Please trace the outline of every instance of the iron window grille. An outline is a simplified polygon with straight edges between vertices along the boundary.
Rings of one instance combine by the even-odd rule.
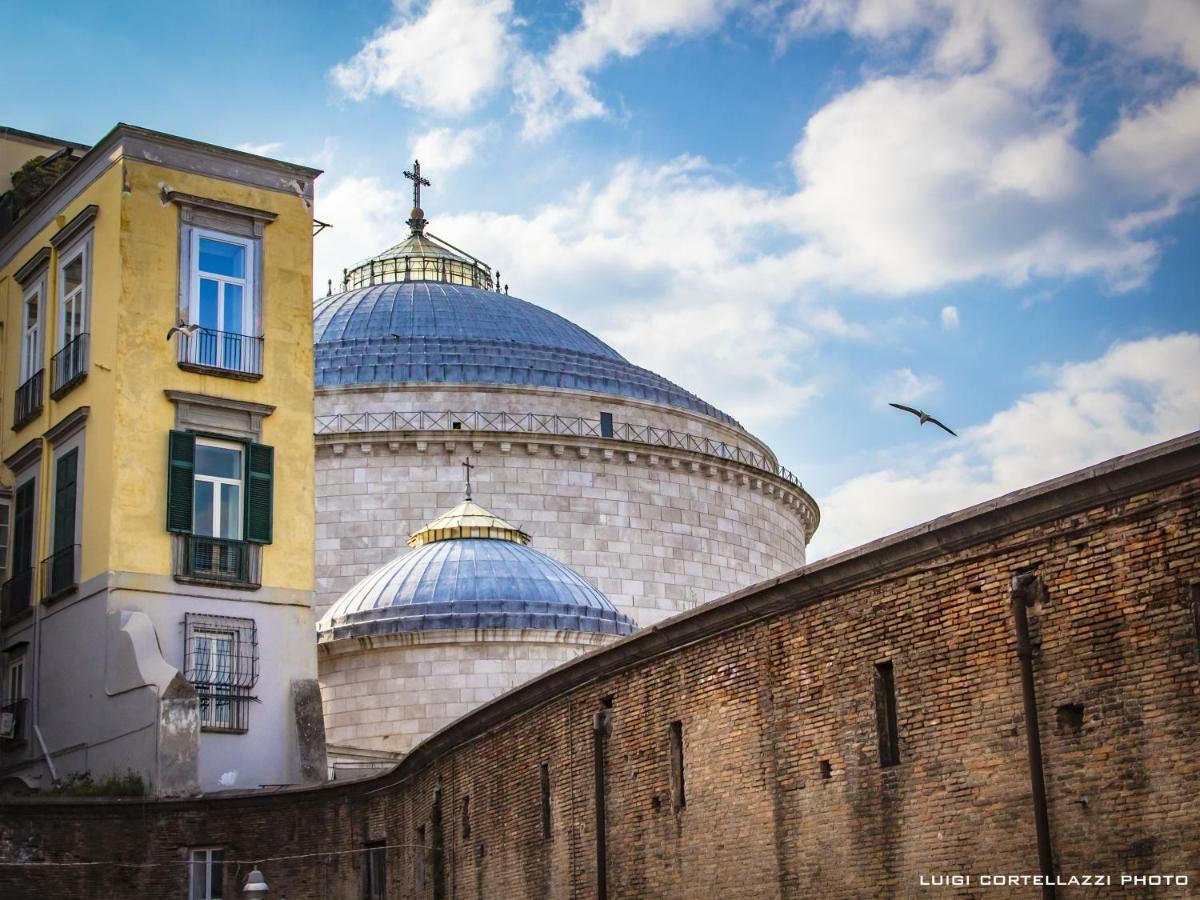
[[[34,573],[32,567],[24,570],[17,572],[0,587],[0,621],[7,625],[29,613],[31,609],[31,599]]]
[[[41,581],[44,600],[54,599],[76,588],[79,570],[80,552],[80,544],[74,544],[62,548],[42,561],[42,574]]]
[[[89,335],[85,332],[80,334],[68,343],[51,358],[52,380],[51,397],[57,400],[87,376]]]
[[[188,613],[184,617],[185,639],[185,676],[198,694],[202,730],[242,734],[248,730],[250,702],[258,700],[251,692],[257,681],[259,672],[256,625],[252,619]]]
[[[44,369],[39,369],[18,387],[15,395],[13,431],[19,429],[33,419],[43,410],[43,393]]]
[[[178,330],[178,360],[181,368],[224,372],[256,377],[262,375],[263,338],[245,334],[202,328],[191,328],[183,327]]]
[[[190,534],[177,535],[176,543],[175,576],[202,582],[255,587],[260,586],[261,572],[261,557],[259,545],[247,541]]]

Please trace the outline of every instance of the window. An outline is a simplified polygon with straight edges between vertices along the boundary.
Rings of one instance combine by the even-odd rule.
[[[193,534],[235,540],[242,540],[243,445],[209,440],[197,440],[195,447]]]
[[[91,237],[89,234],[61,253],[58,271],[58,283],[59,289],[57,351],[52,362],[52,396],[59,397],[85,377],[87,369],[87,330],[90,277]]]
[[[5,697],[6,703],[14,703],[25,698],[25,683],[24,674],[25,660],[23,656],[10,663],[8,670],[8,677],[6,682]]]
[[[255,279],[257,242],[232,235],[194,227],[189,233],[191,266],[188,294],[188,328],[181,332],[180,361],[193,365],[255,375],[261,374],[261,339],[255,334],[257,317],[257,291]]]
[[[224,897],[224,850],[219,848],[204,848],[191,850],[190,881],[189,900],[219,900]]]
[[[6,625],[29,610],[33,584],[35,492],[36,479],[30,478],[17,486],[14,497],[14,508],[9,579],[4,583],[0,607],[0,617]]]
[[[55,477],[52,540],[52,555],[45,560],[42,586],[45,597],[52,597],[76,587],[78,555],[77,532],[77,508],[78,448],[72,448],[57,459],[55,466]]]
[[[193,614],[186,614],[185,619],[185,674],[199,696],[201,726],[203,730],[242,733],[248,730],[249,703],[255,699],[249,694],[258,677],[258,660],[255,622],[250,619]]]
[[[45,285],[45,274],[26,287],[23,297],[21,353],[19,364],[19,376],[20,384],[15,395],[13,428],[17,429],[32,420],[43,409],[43,381],[42,326]]]
[[[382,900],[386,895],[386,848],[382,842],[367,844],[367,850],[364,856],[363,889],[362,900]]]
[[[880,766],[887,767],[896,765],[900,762],[897,711],[893,664],[889,661],[875,665],[875,699],[880,761]]]
[[[6,581],[8,569],[8,552],[10,536],[10,502],[6,500],[0,500],[0,582]]]
[[[252,545],[272,542],[273,448],[256,443],[202,438],[188,432],[171,431],[169,443],[167,529],[183,536],[175,572],[179,576],[257,585],[260,556]]]

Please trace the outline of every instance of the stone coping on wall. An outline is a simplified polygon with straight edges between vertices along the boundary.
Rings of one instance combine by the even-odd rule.
[[[567,644],[579,646],[603,647],[618,639],[616,635],[593,632],[583,632],[567,629],[552,630],[540,629],[485,628],[481,629],[449,629],[356,636],[318,643],[319,658],[338,657],[372,651],[422,645],[452,645],[475,646],[483,644]]]
[[[336,798],[335,792],[378,793],[410,779],[447,753],[575,689],[727,631],[853,590],[936,558],[1090,509],[1200,476],[1200,432],[1196,432],[1020,490],[885,537],[674,616],[550,670],[484,704],[430,736],[410,751],[393,770],[351,784],[285,788],[299,800]],[[41,802],[86,805],[93,803],[131,803],[181,806],[223,799],[223,795],[208,795],[200,800],[73,801],[6,799],[10,806]],[[249,802],[264,792],[224,795],[235,802]]]
[[[503,455],[524,453],[533,457],[545,451],[558,458],[571,454],[582,460],[594,460],[664,468],[740,484],[774,498],[799,516],[803,524],[806,544],[810,541],[820,522],[820,511],[816,502],[804,488],[769,471],[732,460],[697,452],[604,438],[533,434],[505,433],[502,440],[496,432],[451,431],[342,433],[316,436],[317,451],[343,457],[349,450],[371,457],[378,451],[396,454],[403,448],[414,448],[418,454],[470,452],[477,455],[493,449]]]

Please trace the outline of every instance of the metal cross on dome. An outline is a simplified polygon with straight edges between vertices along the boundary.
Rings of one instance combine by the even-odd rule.
[[[419,160],[414,160],[413,171],[404,171],[404,176],[414,182],[413,204],[415,209],[421,209],[420,194],[421,185],[431,186],[431,182],[421,176],[421,169]]]
[[[464,459],[462,465],[466,473],[465,492],[465,499],[469,501],[472,499],[471,494],[471,489],[470,474],[472,469],[477,467],[470,462],[470,458],[469,456]]]

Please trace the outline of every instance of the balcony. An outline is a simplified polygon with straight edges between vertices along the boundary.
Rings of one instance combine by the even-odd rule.
[[[210,374],[219,374],[245,380],[258,380],[262,375],[263,338],[248,335],[187,326],[177,329],[179,365],[182,369]]]
[[[74,590],[78,585],[78,580],[80,553],[80,544],[64,547],[42,561],[42,572],[41,581],[44,601],[54,600]]]
[[[34,570],[30,568],[16,573],[0,587],[0,624],[7,626],[29,614],[31,610],[31,604]]]
[[[43,408],[44,368],[36,372],[22,384],[18,388],[15,395],[13,431],[18,430],[38,416]]]
[[[2,741],[6,748],[25,743],[28,739],[29,700],[25,698],[11,702],[0,707],[0,713],[11,715],[13,719],[11,736],[4,737]]]
[[[174,572],[176,579],[180,581],[255,589],[260,588],[261,568],[261,557],[259,545],[244,541],[195,535],[177,535],[175,546]]]
[[[68,343],[52,357],[51,363],[52,377],[51,397],[56,400],[67,393],[87,376],[88,362],[89,334],[83,333]]]

